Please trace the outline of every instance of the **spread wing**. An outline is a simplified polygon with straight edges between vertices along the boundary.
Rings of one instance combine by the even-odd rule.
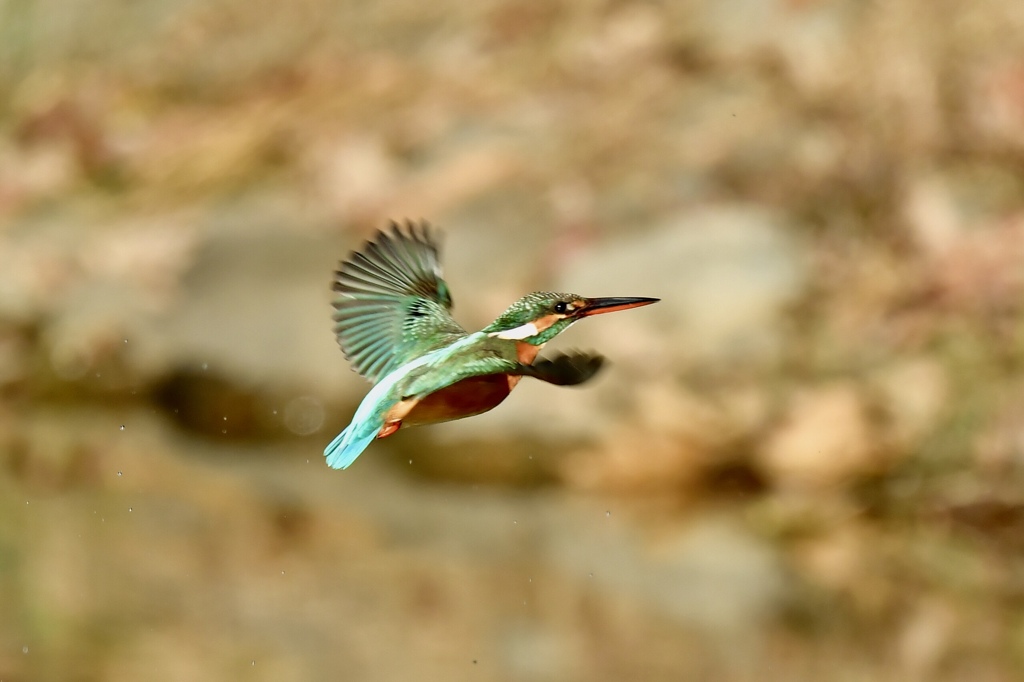
[[[376,382],[400,365],[431,350],[444,346],[467,334],[449,315],[452,302],[448,287],[442,278],[438,255],[438,245],[428,225],[408,222],[404,228],[393,222],[389,232],[381,231],[359,251],[343,261],[335,275],[333,290],[339,293],[334,302],[335,331],[339,344],[355,370],[372,382]]]

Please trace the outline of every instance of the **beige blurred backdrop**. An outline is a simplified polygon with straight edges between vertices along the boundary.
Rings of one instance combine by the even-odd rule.
[[[4,682],[406,680],[1010,681],[1024,677],[1024,4],[1016,0],[759,0],[607,1],[9,0],[0,3],[0,677]],[[478,329],[526,291],[553,289],[593,296],[659,296],[660,305],[579,323],[552,346],[600,350],[612,362],[593,384],[569,390],[527,381],[495,412],[378,441],[346,472],[327,469],[321,450],[346,423],[369,385],[350,371],[331,334],[331,270],[389,219],[428,219],[444,231],[444,261],[459,322]]]

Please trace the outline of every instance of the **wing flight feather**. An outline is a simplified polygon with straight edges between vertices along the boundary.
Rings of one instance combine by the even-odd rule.
[[[449,312],[453,302],[440,268],[438,244],[428,224],[407,222],[404,227],[392,222],[389,231],[381,231],[361,249],[342,262],[335,275],[332,289],[339,294],[334,301],[335,332],[340,346],[356,371],[371,381],[376,382],[403,363],[466,335],[466,331],[454,321]]]

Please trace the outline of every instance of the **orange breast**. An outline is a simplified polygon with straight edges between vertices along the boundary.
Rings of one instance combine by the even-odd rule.
[[[517,342],[516,347],[517,359],[520,363],[529,365],[533,363],[542,348],[543,345],[534,345],[523,342]]]

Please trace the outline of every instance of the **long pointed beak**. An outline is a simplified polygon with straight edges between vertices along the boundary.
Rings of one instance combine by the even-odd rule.
[[[595,298],[587,299],[587,306],[580,311],[579,316],[583,317],[629,309],[649,305],[657,302],[661,299],[655,298],[633,297],[608,297],[606,298]]]

